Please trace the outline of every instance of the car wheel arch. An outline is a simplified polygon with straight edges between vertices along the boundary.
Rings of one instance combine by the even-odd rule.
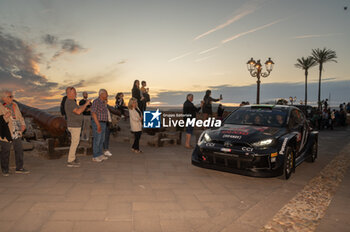
[[[294,135],[293,137],[289,138],[286,144],[285,149],[284,155],[283,164],[285,163],[285,158],[286,160],[287,153],[286,153],[289,147],[292,150],[293,154],[292,168],[291,171],[293,173],[295,173],[296,163],[296,138],[297,140],[296,136],[298,135]]]
[[[286,148],[283,159],[282,174],[279,178],[284,180],[288,180],[294,172],[295,163],[295,159],[294,150],[290,143],[286,145]],[[290,155],[290,151],[292,153],[292,157],[291,166],[289,170],[289,172],[287,172],[287,165],[289,161],[288,156]]]
[[[291,141],[290,143],[291,144],[287,144],[288,147],[288,145],[291,147],[293,154],[293,161],[292,172],[295,173],[296,166],[297,146],[297,135],[295,135]]]

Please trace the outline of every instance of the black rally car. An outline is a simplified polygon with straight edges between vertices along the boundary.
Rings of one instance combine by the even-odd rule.
[[[304,160],[314,162],[317,157],[318,141],[318,131],[313,131],[309,126],[305,116],[298,108],[292,106],[274,105],[252,105],[241,107],[233,112],[223,121],[223,125],[219,128],[206,130],[202,133],[194,150],[192,156],[192,164],[198,166],[246,175],[263,177],[283,175],[283,178],[288,179],[297,166],[301,164]]]

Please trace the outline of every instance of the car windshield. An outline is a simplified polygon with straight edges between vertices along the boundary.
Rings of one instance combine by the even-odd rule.
[[[262,126],[277,127],[284,127],[286,123],[287,110],[281,109],[277,109],[272,107],[268,108],[243,107],[238,109],[231,114],[224,122],[224,124],[228,124],[251,125]]]

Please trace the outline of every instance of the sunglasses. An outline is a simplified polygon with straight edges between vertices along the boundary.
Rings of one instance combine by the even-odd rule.
[[[7,97],[12,99],[14,96],[12,95],[8,96]]]

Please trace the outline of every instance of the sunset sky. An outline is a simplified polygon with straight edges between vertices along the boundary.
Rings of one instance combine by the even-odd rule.
[[[58,105],[66,87],[71,85],[77,87],[78,92],[87,91],[91,93],[89,97],[95,97],[99,88],[106,88],[110,95],[114,95],[118,92],[125,92],[127,99],[134,79],[147,80],[154,105],[179,105],[184,102],[186,93],[195,92],[195,103],[199,102],[207,88],[213,89],[213,97],[218,97],[220,93],[224,93],[223,103],[230,104],[246,100],[255,101],[256,93],[256,78],[251,77],[246,68],[246,62],[252,57],[263,62],[270,56],[276,65],[270,76],[262,80],[261,90],[262,94],[261,101],[294,95],[303,100],[304,71],[294,67],[297,58],[310,55],[312,49],[326,47],[337,52],[338,63],[325,63],[323,76],[325,84],[322,90],[322,99],[331,96],[340,101],[349,101],[350,79],[349,71],[350,57],[350,10],[344,10],[344,6],[350,6],[350,0],[263,0],[255,1],[233,0],[150,1],[146,0],[98,0],[0,0],[0,86],[16,90],[16,98],[25,104],[47,109]],[[263,87],[282,84],[285,89],[290,90],[289,86],[294,86],[295,93],[281,91],[276,86],[276,94],[266,93],[273,90]],[[310,85],[315,85],[318,79],[318,67],[310,70]],[[311,101],[317,99],[317,88],[311,88],[309,94]],[[237,87],[250,91],[236,95]],[[113,105],[112,96],[109,103]]]

